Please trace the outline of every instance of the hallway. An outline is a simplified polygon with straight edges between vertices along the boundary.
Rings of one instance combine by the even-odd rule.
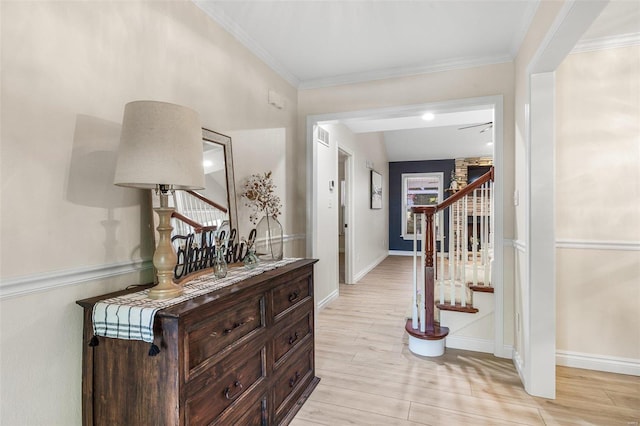
[[[410,310],[412,257],[389,256],[382,263],[355,285],[340,285],[340,296],[317,315],[316,344],[316,375],[321,378],[321,382],[290,425],[295,426],[318,425],[482,425],[516,424],[547,425],[588,424],[603,425],[637,425],[640,420],[640,378],[564,367],[557,367],[557,400],[551,400],[532,397],[525,392],[511,360],[497,358],[487,354],[450,349],[440,358],[422,358],[409,353],[404,325],[406,313]]]

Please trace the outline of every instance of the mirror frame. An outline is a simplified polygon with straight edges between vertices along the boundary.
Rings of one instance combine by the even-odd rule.
[[[217,144],[222,145],[224,149],[225,166],[227,190],[227,198],[229,219],[231,228],[237,228],[238,227],[236,194],[235,185],[231,137],[222,134],[203,127],[202,130],[202,139],[205,141]]]

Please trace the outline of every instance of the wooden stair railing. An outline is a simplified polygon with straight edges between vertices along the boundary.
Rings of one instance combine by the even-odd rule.
[[[205,226],[179,213],[174,211],[171,216],[171,217],[176,219],[193,228],[194,233],[198,234],[204,231],[213,231],[217,229],[217,226]]]
[[[228,220],[228,209],[222,206],[194,191],[189,190],[187,191],[176,191],[174,194],[174,204],[177,210],[172,214],[174,231],[173,235],[201,234],[204,231],[212,231],[221,226],[224,221]]]
[[[228,209],[226,207],[222,206],[207,198],[195,191],[191,190],[187,190],[186,192],[198,199],[204,203],[224,213],[228,213]]]
[[[410,336],[410,349],[415,353],[428,356],[439,356],[444,350],[444,339],[448,333],[448,328],[441,326],[436,319],[435,306],[442,310],[450,310],[475,313],[479,311],[473,307],[473,290],[478,291],[493,292],[490,283],[490,267],[492,255],[492,234],[491,217],[492,195],[491,184],[494,179],[494,168],[436,206],[414,207],[410,210],[414,216],[414,228],[421,222],[421,234],[420,267],[417,266],[417,233],[414,229],[414,299],[411,319],[407,321],[405,328]],[[444,214],[448,210],[448,267],[445,266],[445,249]],[[420,340],[442,341],[432,347],[425,346]],[[438,282],[439,304],[435,300],[436,280]],[[473,227],[469,233],[469,226]]]

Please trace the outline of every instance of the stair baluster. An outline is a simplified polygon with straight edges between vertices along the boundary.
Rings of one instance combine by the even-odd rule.
[[[472,281],[472,285],[476,286],[478,283],[478,264],[477,260],[478,238],[479,237],[477,228],[478,224],[477,215],[477,211],[478,191],[477,189],[473,191],[472,218]]]
[[[412,328],[417,330],[419,326],[418,315],[419,310],[418,297],[418,273],[420,269],[417,268],[417,252],[418,254],[417,245],[418,240],[417,229],[417,220],[418,214],[412,212],[413,218],[413,237],[414,235],[413,244],[413,293],[412,316]]]
[[[463,199],[463,213],[464,213],[462,226],[463,234],[463,246],[462,251],[463,255],[462,262],[462,272],[461,281],[463,284],[460,289],[460,305],[465,308],[467,304],[466,296],[467,298],[466,286],[467,278],[468,250],[469,235],[468,234],[468,201],[469,197],[467,194]]]
[[[484,227],[483,252],[484,282],[484,286],[490,286],[491,282],[490,275],[491,269],[490,257],[492,257],[492,249],[493,251],[492,240],[490,234],[492,234],[492,228],[490,225],[492,217],[490,211],[492,203],[492,199],[491,182],[488,182],[484,185],[485,201],[482,206],[486,206],[486,216],[484,220]]]
[[[439,299],[442,304],[444,300],[445,282],[445,240],[446,238],[444,230],[444,216],[442,212],[438,214],[439,223],[438,230],[440,245],[440,258],[439,279]]]
[[[427,273],[425,268],[427,256],[427,249],[428,236],[426,231],[426,215],[421,213],[420,217],[422,234],[421,232],[421,263],[420,267],[421,273],[421,283],[426,283],[427,278],[426,275]],[[420,295],[419,299],[420,325],[419,329],[423,333],[427,330],[426,319],[427,312],[426,289],[426,285],[424,285],[419,290]]]

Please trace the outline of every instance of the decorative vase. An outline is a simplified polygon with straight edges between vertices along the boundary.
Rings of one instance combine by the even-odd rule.
[[[255,253],[254,249],[253,248],[249,248],[247,253],[243,261],[245,268],[249,269],[253,269],[254,268],[259,264],[259,260]]]
[[[215,256],[213,262],[213,268],[214,274],[217,278],[221,279],[226,277],[228,269],[227,263],[225,257],[224,246],[219,243],[216,247]]]
[[[256,240],[255,244],[256,248],[256,253],[260,259],[267,260],[281,260],[283,257],[283,228],[279,221],[273,216],[266,215],[260,220],[256,226]]]

